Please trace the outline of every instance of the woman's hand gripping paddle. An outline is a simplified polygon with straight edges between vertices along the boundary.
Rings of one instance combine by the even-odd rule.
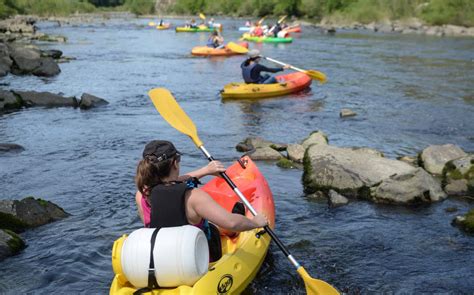
[[[190,137],[196,145],[210,161],[215,160],[204,147],[202,141],[198,138],[197,130],[193,122],[181,108],[172,95],[167,89],[160,88],[149,90],[149,95],[156,109],[167,122],[174,128]],[[335,295],[340,293],[332,286],[321,280],[311,278],[304,268],[299,264],[269,226],[263,227],[280,249],[295,267],[305,284],[307,294],[322,295]],[[257,215],[256,211],[224,171],[221,175],[253,215]]]
[[[298,68],[295,67],[276,60],[268,57],[262,57],[265,58],[265,59],[283,66],[287,65],[292,69],[306,74],[310,77],[315,80],[317,80],[322,84],[324,84],[327,80],[326,76],[324,73],[314,70],[306,70]],[[248,49],[233,42],[229,42],[227,45],[227,49],[228,48],[234,52],[241,54],[248,53],[249,51]]]

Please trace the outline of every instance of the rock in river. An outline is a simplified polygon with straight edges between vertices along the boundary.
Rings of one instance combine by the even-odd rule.
[[[455,145],[451,144],[446,144],[444,145],[432,145],[424,149],[420,154],[420,158],[426,171],[427,171],[433,174],[442,174],[443,169],[446,163],[450,161],[467,155],[462,149]]]
[[[474,153],[466,156],[450,161],[445,165],[443,172],[443,182],[445,185],[445,191],[450,195],[467,195],[474,196]]]
[[[93,107],[105,105],[109,104],[108,103],[107,101],[103,99],[90,94],[84,93],[81,97],[81,99],[79,105],[81,109],[89,109]]]
[[[0,200],[0,214],[2,227],[17,232],[21,232],[28,228],[42,225],[70,216],[62,208],[48,201],[31,197],[28,197],[21,200]]]
[[[0,229],[0,261],[10,256],[14,255],[24,248],[25,248],[25,244],[21,237],[9,230]]]
[[[64,97],[60,95],[47,92],[25,91],[12,91],[20,97],[24,105],[29,106],[38,106],[53,107],[57,107],[68,106],[77,107],[78,105],[77,99],[74,97]]]
[[[383,180],[381,184],[373,188],[370,197],[373,201],[380,203],[409,204],[420,203],[426,203],[439,201],[445,199],[446,195],[442,189],[440,183],[422,168],[416,168],[416,169],[407,173],[399,175],[395,175]]]
[[[328,191],[332,189],[349,197],[368,197],[369,188],[380,183],[385,179],[393,175],[401,175],[413,172],[415,168],[403,162],[389,159],[383,157],[369,149],[361,149],[343,148],[327,145],[312,145],[308,149],[305,155],[304,162],[303,184],[306,193],[313,193],[316,191]]]

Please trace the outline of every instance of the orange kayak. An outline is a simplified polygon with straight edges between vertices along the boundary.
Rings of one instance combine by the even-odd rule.
[[[312,81],[308,75],[300,72],[295,72],[289,74],[276,76],[278,83],[270,84],[257,84],[235,83],[230,83],[224,86],[224,90],[221,90],[221,95],[223,99],[256,98],[260,98],[280,96],[292,93],[298,92],[310,86]]]
[[[263,175],[262,175],[253,161],[248,156],[244,156],[239,161],[227,168],[226,173],[232,180],[257,212],[264,213],[268,218],[270,227],[273,228],[275,219],[275,211],[273,197],[267,182]],[[222,207],[231,212],[233,207],[236,202],[240,202],[239,198],[222,177],[216,177],[200,188],[205,191]],[[251,217],[253,215],[247,210],[247,216]]]
[[[299,27],[289,28],[290,29],[285,29],[283,30],[289,33],[301,33],[301,27],[297,26]]]
[[[237,55],[240,53],[237,53],[231,50],[226,46],[223,48],[218,49],[205,46],[197,46],[192,49],[191,54],[197,56],[226,56]],[[239,45],[248,48],[248,43],[246,42],[240,42]]]

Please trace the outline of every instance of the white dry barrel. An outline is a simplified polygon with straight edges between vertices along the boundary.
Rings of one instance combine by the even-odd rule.
[[[158,283],[161,287],[174,287],[182,285],[187,285],[191,286],[208,271],[209,253],[207,240],[202,230],[194,226],[188,225],[178,227],[162,228],[157,234],[153,253],[155,268],[155,276]],[[128,281],[138,288],[146,287],[148,284],[148,272],[150,260],[151,237],[153,233],[154,229],[150,228],[141,228],[131,233],[125,240],[122,247],[121,260],[121,264],[123,272]]]

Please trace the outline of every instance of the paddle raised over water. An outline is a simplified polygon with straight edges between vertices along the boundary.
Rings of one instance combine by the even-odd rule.
[[[302,72],[306,74],[310,77],[315,80],[317,80],[322,84],[326,82],[327,80],[326,76],[324,73],[314,70],[306,70],[302,69],[292,66],[271,58],[267,57],[262,57],[265,58],[265,59],[283,66],[287,65],[292,69],[296,71]],[[228,48],[233,51],[242,54],[247,53],[250,51],[248,49],[233,42],[229,42],[227,45]]]
[[[167,89],[160,88],[149,90],[149,95],[156,109],[167,122],[173,127],[191,138],[196,146],[202,151],[209,161],[213,161],[214,159],[205,148],[202,142],[198,137],[197,130],[193,122],[181,108],[172,95]],[[296,260],[280,240],[269,226],[263,227],[280,249],[295,267],[305,284],[307,294],[322,295],[335,295],[340,293],[334,287],[324,281],[312,278],[300,264]],[[221,175],[253,215],[257,215],[256,211],[224,171]]]

